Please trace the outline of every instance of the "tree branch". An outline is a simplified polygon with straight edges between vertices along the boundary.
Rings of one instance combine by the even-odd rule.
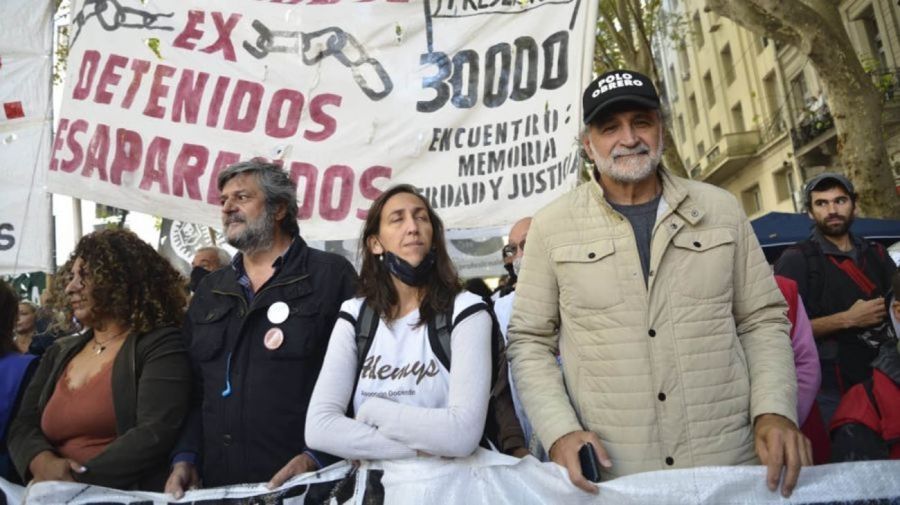
[[[801,43],[801,38],[799,33],[780,19],[767,12],[752,0],[708,0],[706,10],[714,12],[733,21],[737,24],[756,33],[764,35],[781,43],[798,47]],[[791,2],[798,2],[798,0],[787,0]]]

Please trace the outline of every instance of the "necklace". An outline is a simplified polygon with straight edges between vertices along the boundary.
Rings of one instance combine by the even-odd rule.
[[[126,328],[126,329],[119,333],[109,338],[102,342],[98,340],[95,333],[92,344],[92,348],[95,354],[99,355],[106,350],[108,344],[120,336],[126,333],[130,329]]]

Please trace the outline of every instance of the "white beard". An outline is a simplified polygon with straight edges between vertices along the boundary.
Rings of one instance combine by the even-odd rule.
[[[596,154],[596,150],[591,146],[594,156],[595,165],[600,173],[620,183],[634,183],[648,178],[656,169],[661,161],[663,148],[662,135],[660,135],[660,140],[655,151],[651,152],[649,147],[643,141],[637,147],[631,148],[618,147],[612,151],[610,157],[604,157]],[[625,156],[630,154],[633,156]]]

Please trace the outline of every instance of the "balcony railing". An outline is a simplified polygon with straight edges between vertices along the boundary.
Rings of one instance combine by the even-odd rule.
[[[805,112],[801,117],[797,128],[791,130],[792,143],[796,149],[800,149],[808,144],[819,136],[833,128],[834,124],[833,118],[827,105],[823,105],[816,112]]]
[[[761,142],[761,136],[758,130],[749,131],[726,134],[706,153],[706,166],[702,173],[703,179],[714,183],[725,179],[744,166],[756,152]]]
[[[772,120],[765,124],[761,133],[761,140],[763,144],[770,142],[781,135],[786,131],[786,126],[782,117],[779,115],[772,119]]]

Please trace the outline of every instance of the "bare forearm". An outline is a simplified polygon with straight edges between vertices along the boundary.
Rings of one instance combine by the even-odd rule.
[[[838,331],[851,327],[846,316],[846,312],[841,312],[830,315],[810,320],[812,326],[813,334],[816,339],[824,338]]]

